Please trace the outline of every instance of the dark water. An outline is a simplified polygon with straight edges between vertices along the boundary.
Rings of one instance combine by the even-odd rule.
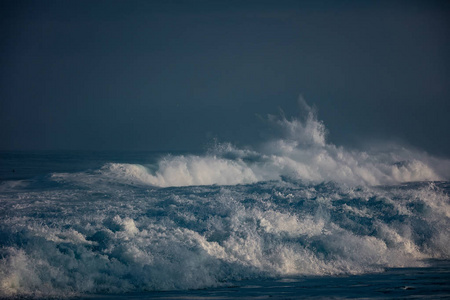
[[[450,299],[450,261],[427,261],[428,267],[414,268],[397,268],[387,269],[383,272],[349,276],[337,276],[291,277],[279,279],[251,280],[236,282],[231,287],[206,289],[190,291],[171,291],[118,295],[105,295],[85,296],[84,299],[244,299],[299,299],[306,298],[329,299]]]
[[[77,172],[100,168],[105,164],[111,162],[145,164],[155,163],[158,158],[166,154],[166,152],[123,151],[0,151],[0,181],[30,179],[35,177],[57,172]]]

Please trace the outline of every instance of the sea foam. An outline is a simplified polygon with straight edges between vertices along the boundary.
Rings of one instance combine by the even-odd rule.
[[[303,118],[289,120],[282,115],[268,119],[283,132],[282,136],[270,139],[257,149],[241,149],[226,143],[218,143],[203,155],[167,155],[153,164],[107,163],[103,167],[79,172],[55,173],[18,182],[10,181],[1,184],[0,207],[0,297],[62,297],[101,293],[118,293],[207,288],[231,284],[235,281],[252,278],[270,278],[286,276],[356,274],[381,271],[388,267],[425,266],[425,259],[450,259],[450,185],[439,180],[448,179],[447,161],[434,158],[419,152],[397,147],[375,152],[350,150],[326,142],[326,128],[310,107],[303,103],[306,113]]]
[[[0,294],[5,297],[20,296],[42,297],[76,295],[87,293],[116,293],[182,289],[195,289],[225,285],[229,282],[250,278],[309,275],[357,274],[382,270],[387,267],[423,266],[423,259],[431,258],[450,259],[449,243],[450,205],[447,185],[438,183],[417,183],[393,187],[346,187],[330,183],[314,185],[291,181],[267,181],[248,185],[228,186],[204,186],[163,189],[148,188],[131,185],[101,185],[94,183],[87,190],[84,184],[77,187],[64,183],[61,188],[42,192],[26,191],[2,196],[0,203],[3,215],[0,225],[0,234],[2,242],[0,266]]]
[[[449,180],[450,161],[434,158],[424,153],[399,146],[389,146],[386,150],[368,151],[349,150],[326,141],[327,130],[322,122],[318,120],[316,112],[302,100],[299,100],[304,112],[303,118],[295,118],[288,120],[282,113],[278,116],[271,115],[267,118],[281,132],[281,136],[266,141],[256,150],[238,148],[228,143],[216,143],[204,156],[190,155],[166,156],[154,165],[118,164],[106,164],[102,170],[102,175],[122,181],[128,181],[161,187],[178,186],[209,185],[213,184],[224,185],[246,184],[260,181],[275,180],[285,177],[316,183],[329,181],[352,185],[382,185],[418,181],[432,181]]]

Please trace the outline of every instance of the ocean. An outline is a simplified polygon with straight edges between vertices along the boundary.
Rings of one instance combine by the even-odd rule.
[[[324,125],[310,113],[304,120],[273,119],[285,132],[281,137],[270,139],[257,148],[237,147],[227,143],[217,143],[200,153],[135,152],[129,151],[0,151],[0,298],[152,299],[210,299],[377,298],[450,298],[450,191],[448,160],[435,158],[422,152],[401,147],[365,151],[349,150],[326,142]]]

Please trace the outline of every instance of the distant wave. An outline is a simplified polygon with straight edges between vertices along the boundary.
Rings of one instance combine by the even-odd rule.
[[[304,113],[303,118],[288,120],[283,114],[279,116],[269,115],[268,120],[281,131],[281,136],[265,142],[259,150],[239,149],[228,143],[218,144],[211,148],[205,156],[188,155],[166,156],[154,166],[147,166],[132,164],[108,164],[100,171],[106,176],[120,180],[162,187],[218,184],[223,185],[245,184],[270,180],[279,180],[282,176],[314,183],[330,181],[352,185],[371,185],[394,184],[405,182],[448,180],[450,161],[434,158],[426,154],[403,147],[389,148],[383,151],[351,151],[326,142],[326,129],[323,123],[319,121],[315,112],[305,101],[299,100]]]

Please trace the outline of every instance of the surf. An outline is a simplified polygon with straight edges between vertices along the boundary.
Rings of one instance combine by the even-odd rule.
[[[327,130],[312,107],[303,102],[304,116],[289,119],[282,114],[266,118],[280,133],[266,140],[258,147],[238,147],[228,143],[216,143],[202,154],[140,154],[142,163],[125,163],[127,157],[119,153],[110,156],[110,162],[82,171],[71,171],[82,159],[69,159],[60,171],[20,180],[6,180],[0,183],[0,297],[56,298],[199,289],[228,286],[247,280],[270,280],[309,276],[343,276],[381,272],[389,268],[426,267],[430,259],[450,260],[450,206],[447,161],[404,147],[397,147],[374,151],[350,150],[326,141]],[[52,164],[52,156],[44,155],[42,160]],[[20,162],[26,165],[26,157],[21,155]],[[91,155],[88,166],[95,161]],[[38,154],[32,153],[30,161]]]
[[[267,120],[280,135],[264,141],[256,150],[249,147],[241,149],[229,143],[220,143],[216,141],[203,155],[167,155],[152,165],[126,164],[106,164],[100,173],[112,179],[122,180],[161,187],[180,186],[209,185],[213,184],[224,185],[245,184],[271,180],[279,180],[286,177],[311,183],[317,183],[330,181],[354,186],[359,185],[384,185],[418,181],[440,181],[449,179],[450,160],[436,158],[422,152],[397,145],[390,145],[384,150],[369,149],[365,151],[353,150],[327,142],[326,137],[328,131],[322,121],[318,119],[316,111],[300,97],[299,104],[303,112],[302,116],[289,119],[282,112],[278,115],[268,115]]]

